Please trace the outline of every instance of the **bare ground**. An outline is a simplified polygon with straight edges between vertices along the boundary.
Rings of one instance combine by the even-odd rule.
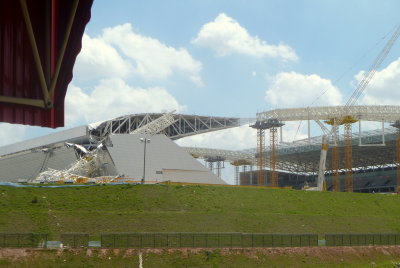
[[[257,258],[258,255],[264,255],[272,257],[277,256],[285,256],[289,257],[304,256],[327,260],[340,258],[344,256],[350,256],[355,259],[362,259],[368,256],[384,255],[389,257],[400,258],[400,246],[359,246],[355,247],[301,247],[279,248],[182,248],[166,249],[162,248],[158,249],[85,249],[59,249],[51,251],[58,256],[62,256],[66,252],[78,255],[85,254],[89,257],[105,257],[111,254],[115,256],[120,256],[127,257],[137,255],[140,251],[142,254],[151,253],[155,254],[176,253],[180,253],[184,256],[210,251],[218,250],[219,254],[223,256],[239,254],[252,258]],[[16,248],[0,248],[0,259],[10,259],[17,260],[29,257],[34,257],[49,251],[48,249]]]

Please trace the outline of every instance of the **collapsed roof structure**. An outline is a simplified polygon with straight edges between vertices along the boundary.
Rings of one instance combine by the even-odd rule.
[[[141,181],[147,172],[146,182],[177,181],[219,184],[226,183],[197,161],[185,150],[172,141],[184,137],[238,126],[246,122],[238,118],[216,117],[176,114],[172,112],[164,114],[136,114],[119,117],[114,119],[78,127],[30,140],[6,146],[0,147],[0,181],[28,181],[35,182],[68,181],[74,182],[97,178],[101,182],[114,180],[118,178],[127,181]],[[145,149],[143,139],[152,141]]]

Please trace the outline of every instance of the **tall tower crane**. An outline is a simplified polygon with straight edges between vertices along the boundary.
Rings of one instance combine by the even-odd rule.
[[[338,118],[332,118],[333,123],[331,132],[328,135],[330,136],[335,133],[340,125],[345,124],[345,156],[346,178],[346,185],[345,187],[346,191],[353,191],[352,164],[352,151],[351,124],[357,121],[356,119],[345,116],[349,108],[355,104],[362,94],[367,86],[374,76],[396,41],[400,35],[400,25],[398,25],[392,36],[381,51],[378,56],[370,67],[345,105],[341,114]],[[328,146],[328,138],[325,134],[322,139],[322,144],[320,162],[318,176],[318,189],[321,190],[326,189],[325,182],[325,177],[324,175],[326,167],[326,158]],[[338,152],[336,149],[335,152],[334,158],[338,158]]]

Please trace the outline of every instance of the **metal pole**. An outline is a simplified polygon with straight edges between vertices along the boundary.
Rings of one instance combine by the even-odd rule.
[[[145,174],[146,158],[146,146],[147,140],[145,137],[144,142],[144,160],[143,169],[143,173],[142,184],[144,184],[145,180]]]
[[[149,144],[150,140],[151,139],[146,138],[142,138],[140,139],[143,143],[144,141],[144,152],[143,169],[143,176],[141,182],[141,184],[144,184],[145,183],[145,179],[146,163],[146,146],[148,142]]]

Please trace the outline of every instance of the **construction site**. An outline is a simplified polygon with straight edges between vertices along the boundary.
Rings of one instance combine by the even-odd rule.
[[[342,118],[343,105],[333,107],[322,107],[272,110],[257,114],[257,118],[249,119],[198,116],[169,113],[161,114],[143,114],[129,115],[98,123],[67,130],[0,148],[1,181],[14,182],[49,183],[164,183],[169,182],[211,184],[227,184],[221,177],[221,172],[226,165],[234,166],[235,185],[278,187],[291,187],[295,189],[306,189],[357,192],[396,192],[399,185],[400,173],[397,168],[399,163],[400,149],[400,137],[399,130],[400,106],[353,106],[347,110],[344,126],[335,130],[334,135],[329,136],[332,118]],[[180,147],[174,141],[184,137],[241,126],[253,121],[250,125],[257,133],[257,147],[244,150],[223,150],[216,148]],[[282,142],[282,130],[287,121],[306,121],[310,135],[312,122],[320,127],[325,134],[291,142]],[[362,122],[380,122],[382,127],[376,130],[362,131]],[[345,133],[339,133],[339,129],[343,129]]]
[[[133,114],[65,130],[48,135],[0,147],[0,182],[41,183],[170,183],[227,184],[221,177],[222,170],[227,166],[234,166],[234,184],[265,187],[288,187],[320,191],[373,192],[398,192],[400,184],[400,106],[361,106],[356,104],[400,35],[400,26],[398,26],[357,86],[348,101],[342,106],[315,106],[268,110],[258,113],[251,119],[232,117],[202,116],[179,114],[174,112]],[[68,3],[63,10],[72,10],[61,16],[63,23],[49,25],[34,33],[32,25],[44,25],[49,18],[30,17],[29,13],[50,8],[45,2],[38,10],[22,1],[20,5],[8,0],[7,7],[14,12],[18,19],[9,18],[11,24],[20,35],[26,45],[20,48],[26,58],[16,61],[13,53],[3,54],[4,61],[15,67],[10,68],[10,73],[15,79],[5,79],[0,82],[13,89],[2,91],[0,97],[0,113],[2,122],[56,128],[64,125],[64,100],[68,85],[72,78],[72,69],[81,48],[81,39],[86,24],[89,20],[92,1]],[[180,147],[175,141],[185,137],[242,126],[249,125],[257,134],[257,147],[243,150],[214,148]],[[285,142],[282,137],[286,122],[307,122],[309,138]],[[362,124],[381,123],[381,128],[362,132]],[[17,78],[21,76],[16,70],[30,69],[22,85]],[[52,36],[58,25],[62,34]],[[316,126],[320,135],[311,135]],[[15,37],[9,41],[17,44],[19,39]],[[46,42],[40,42],[42,36],[47,36]],[[32,88],[28,93],[22,88]],[[19,23],[23,23],[26,27],[18,27]],[[11,80],[16,82],[10,86]]]

